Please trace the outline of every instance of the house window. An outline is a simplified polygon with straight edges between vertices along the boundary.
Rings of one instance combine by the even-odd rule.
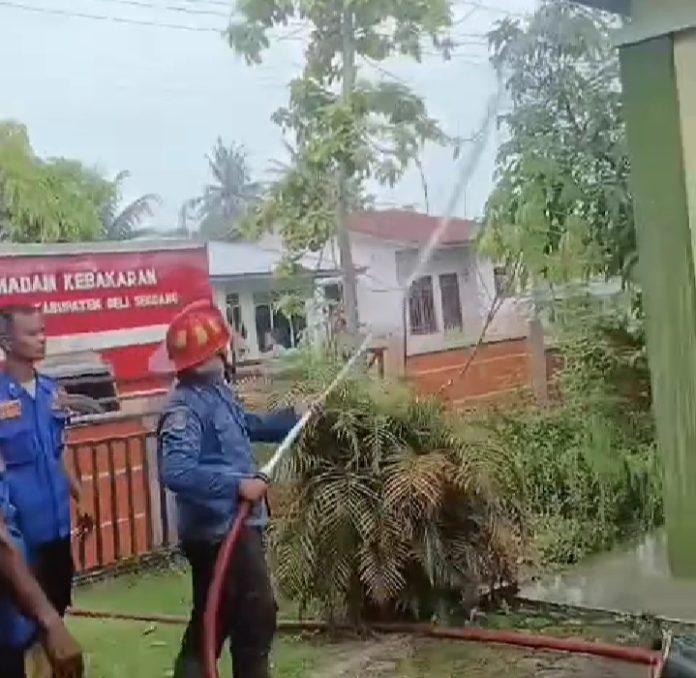
[[[511,291],[508,270],[506,266],[495,266],[493,270],[494,274],[494,288],[496,297],[501,298],[505,298],[509,296]]]
[[[241,308],[238,293],[230,293],[226,295],[226,314],[228,323],[236,333],[246,338],[246,331],[243,325],[241,317]]]
[[[443,323],[445,331],[461,331],[463,327],[462,312],[458,277],[456,273],[449,273],[439,275],[439,281],[441,293],[443,319]]]
[[[327,302],[330,306],[337,306],[341,304],[342,300],[342,288],[341,284],[337,283],[332,283],[324,286],[324,295]]]
[[[418,279],[411,286],[409,297],[409,310],[410,330],[412,334],[417,335],[431,334],[437,332],[437,324],[434,305],[433,285],[431,276],[426,276]]]
[[[268,353],[279,347],[286,349],[295,348],[299,343],[300,337],[306,326],[306,316],[293,314],[290,319],[274,306],[272,296],[268,293],[254,293],[255,319],[259,352]]]

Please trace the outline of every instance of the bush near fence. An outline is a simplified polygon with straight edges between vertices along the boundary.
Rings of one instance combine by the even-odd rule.
[[[74,426],[68,432],[67,459],[84,485],[86,499],[91,506],[97,528],[83,539],[74,534],[74,558],[79,573],[89,573],[169,548],[176,544],[176,535],[173,497],[160,486],[155,434],[156,416],[121,414]],[[468,348],[412,357],[407,360],[408,376],[420,391],[427,394],[436,393],[451,377],[456,381],[444,395],[459,407],[478,406],[483,403],[500,402],[509,397],[518,402],[521,396],[532,398],[534,370],[533,351],[529,339],[519,339],[480,346],[463,380],[456,378],[474,349]],[[240,391],[249,409],[263,409],[269,389],[268,379],[256,377],[242,380]],[[285,495],[282,487],[273,487],[269,499],[272,515],[283,514]],[[553,373],[556,359],[550,356],[542,370],[545,380]]]

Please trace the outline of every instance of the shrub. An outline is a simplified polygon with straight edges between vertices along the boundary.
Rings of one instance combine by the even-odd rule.
[[[661,522],[661,477],[656,451],[652,443],[634,439],[624,426],[603,413],[591,412],[567,404],[547,411],[497,415],[487,425],[489,434],[486,445],[511,451],[516,467],[516,494],[519,504],[523,506],[541,564],[565,564],[575,562],[587,554],[612,547],[617,541],[651,529]]]
[[[498,464],[479,455],[480,448],[466,443],[441,403],[420,398],[403,386],[353,376],[344,381],[329,399],[324,414],[311,424],[280,474],[289,484],[287,514],[273,527],[272,542],[278,584],[284,594],[304,604],[319,602],[326,617],[358,620],[406,615],[423,618],[442,611],[447,604],[476,593],[480,584],[514,579],[522,535],[521,514],[498,485],[505,476]],[[293,365],[292,387],[282,395],[287,402],[321,392],[339,367],[333,361],[305,352]]]
[[[650,402],[649,374],[641,324],[616,314],[603,314],[582,304],[566,310],[558,338],[558,347],[564,366],[559,376],[560,402],[545,410],[494,413],[482,423],[484,446],[503,451],[515,460],[515,491],[533,535],[540,564],[565,564],[575,562],[589,553],[610,548],[618,541],[652,529],[662,522],[662,472],[655,444]]]

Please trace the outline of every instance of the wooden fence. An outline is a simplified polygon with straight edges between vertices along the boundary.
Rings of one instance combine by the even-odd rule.
[[[66,453],[68,461],[83,484],[86,499],[95,521],[95,530],[85,537],[74,533],[73,545],[75,562],[79,572],[86,572],[110,566],[122,561],[139,557],[170,546],[175,543],[174,514],[171,497],[160,484],[153,417],[129,415],[110,417],[102,422],[89,422],[70,429]]]

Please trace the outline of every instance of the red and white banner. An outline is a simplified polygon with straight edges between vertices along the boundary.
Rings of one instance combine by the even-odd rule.
[[[104,251],[51,254],[36,256],[12,255],[0,256],[0,307],[12,304],[36,304],[45,312],[49,354],[96,351],[113,364],[120,383],[147,380],[147,358],[154,344],[163,340],[167,324],[179,310],[193,301],[211,296],[206,246],[192,245],[192,247],[138,251]]]

